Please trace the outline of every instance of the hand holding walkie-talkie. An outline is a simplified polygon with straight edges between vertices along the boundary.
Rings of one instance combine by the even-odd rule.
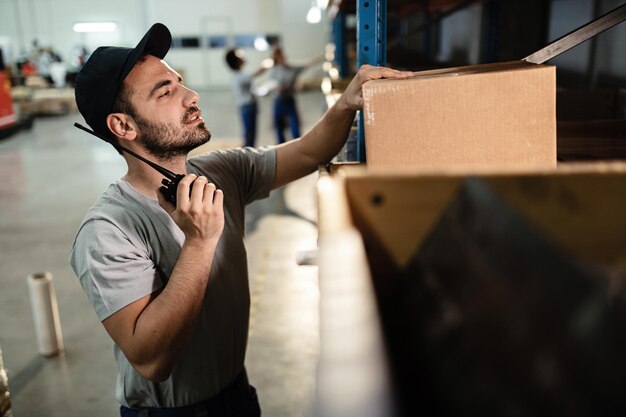
[[[160,192],[165,196],[166,200],[170,202],[176,206],[176,202],[177,188],[179,183],[184,176],[181,174],[176,174],[165,168],[145,158],[126,148],[121,146],[85,127],[78,123],[74,123],[74,126],[91,134],[106,142],[107,142],[114,146],[118,151],[127,153],[151,166],[152,167],[166,177],[162,180],[162,185],[160,188]]]
[[[75,123],[75,127],[85,131],[109,143],[121,152],[125,152],[148,164],[165,177],[159,190],[166,200],[174,205],[177,209],[171,210],[161,205],[170,215],[188,239],[198,239],[217,242],[222,233],[224,225],[223,200],[223,193],[215,188],[214,184],[209,184],[205,176],[189,181],[189,184],[183,184],[183,188],[189,186],[189,200],[181,201],[180,208],[177,204],[177,195],[178,185],[187,176],[180,174],[176,174],[161,166],[151,161],[146,159],[132,151],[113,142],[101,136],[79,124]],[[201,216],[197,215],[197,208],[192,207],[200,203],[203,207]]]

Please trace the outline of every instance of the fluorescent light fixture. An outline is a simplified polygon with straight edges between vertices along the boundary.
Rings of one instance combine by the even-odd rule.
[[[315,24],[320,22],[321,20],[321,10],[320,8],[316,6],[312,6],[309,10],[306,17],[307,22],[311,24]]]
[[[82,22],[73,24],[73,32],[112,32],[117,30],[117,25],[113,22]]]
[[[267,51],[269,48],[269,44],[264,36],[259,36],[255,38],[254,42],[254,46],[257,51]]]

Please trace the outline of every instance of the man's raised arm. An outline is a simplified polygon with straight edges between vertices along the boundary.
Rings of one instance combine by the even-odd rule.
[[[361,88],[364,83],[370,80],[386,78],[393,79],[405,79],[414,75],[409,71],[399,71],[388,68],[363,65],[333,107],[328,110],[312,129],[299,138],[277,146],[277,159],[276,174],[273,187],[279,187],[304,176],[316,170],[319,165],[330,161],[341,149],[346,141],[355,117],[356,111],[362,109],[363,101]]]

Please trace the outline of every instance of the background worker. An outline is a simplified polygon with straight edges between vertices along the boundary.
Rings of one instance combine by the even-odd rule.
[[[253,89],[253,82],[255,78],[267,71],[268,66],[261,66],[252,73],[246,73],[242,69],[246,62],[243,51],[239,49],[231,48],[226,52],[225,59],[227,64],[233,73],[233,89],[235,100],[239,110],[243,128],[244,146],[254,147],[256,143],[258,106],[257,102]]]
[[[300,136],[300,119],[296,99],[296,82],[303,71],[323,61],[323,56],[316,57],[312,59],[304,65],[294,66],[287,62],[284,52],[280,46],[276,46],[273,50],[272,56],[273,64],[270,74],[271,79],[275,82],[273,105],[273,123],[275,130],[277,143],[285,143],[285,130],[287,121],[289,124],[292,140]]]

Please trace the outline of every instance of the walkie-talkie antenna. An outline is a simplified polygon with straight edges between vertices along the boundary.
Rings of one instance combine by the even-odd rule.
[[[149,160],[126,148],[122,146],[117,144],[110,140],[85,127],[78,123],[74,123],[74,126],[93,135],[106,142],[110,144],[120,151],[125,152],[137,158],[146,163],[170,180],[173,180],[177,178],[177,174]]]

